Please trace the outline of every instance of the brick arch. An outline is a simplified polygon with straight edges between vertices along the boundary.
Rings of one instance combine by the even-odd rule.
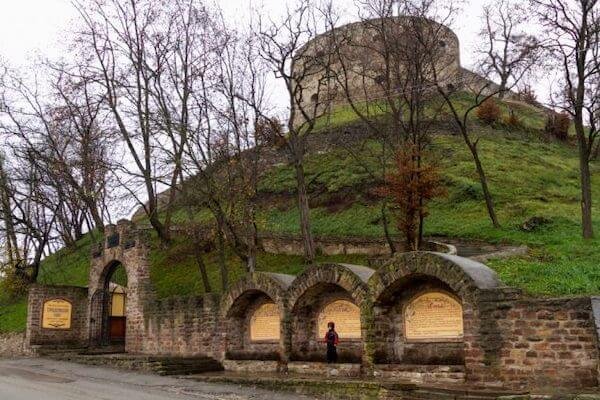
[[[310,267],[296,277],[287,291],[290,310],[293,310],[299,299],[310,289],[315,286],[325,284],[335,285],[345,290],[352,298],[357,305],[361,307],[368,301],[369,295],[367,283],[369,279],[375,271],[367,267],[345,264],[318,264]]]
[[[286,290],[293,277],[281,274],[273,274],[261,272],[255,272],[246,276],[231,287],[223,297],[220,309],[221,313],[224,317],[228,317],[233,312],[237,302],[241,300],[246,296],[256,293],[261,293],[271,299],[279,307],[281,315],[285,314],[286,304]]]
[[[398,286],[408,282],[416,277],[432,278],[444,284],[463,300],[472,301],[474,296],[481,290],[498,288],[504,286],[495,272],[483,264],[466,258],[435,252],[411,252],[398,254],[380,268],[369,280],[369,285],[372,297],[375,302],[379,301],[391,292],[397,290]]]

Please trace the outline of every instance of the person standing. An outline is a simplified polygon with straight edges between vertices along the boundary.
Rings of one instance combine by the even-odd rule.
[[[324,341],[327,346],[327,362],[331,364],[332,363],[337,363],[337,346],[339,343],[339,336],[335,330],[335,326],[334,322],[329,322],[327,326],[328,330],[325,335]]]

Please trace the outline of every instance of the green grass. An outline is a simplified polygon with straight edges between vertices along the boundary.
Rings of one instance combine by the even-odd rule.
[[[159,298],[177,295],[181,296],[202,294],[204,290],[199,269],[192,252],[191,243],[178,237],[169,249],[163,250],[157,245],[151,253],[151,267],[150,276]],[[296,275],[304,268],[303,257],[260,253],[257,259],[257,270],[262,271],[283,273]],[[212,252],[205,256],[210,283],[214,292],[222,291],[217,252]],[[226,256],[229,283],[235,282],[245,274],[245,270],[239,259],[231,252],[227,252]],[[361,264],[366,263],[366,257],[358,255],[319,256],[317,262],[339,262]]]
[[[532,249],[527,256],[491,261],[487,264],[495,269],[505,283],[524,289],[527,293],[550,296],[600,294],[600,239],[585,241],[581,239],[580,224],[578,161],[576,148],[571,145],[543,140],[539,132],[545,121],[541,112],[527,105],[511,104],[524,124],[524,130],[517,132],[508,132],[500,125],[495,128],[472,125],[480,139],[480,153],[489,181],[502,227],[496,230],[489,221],[471,156],[459,136],[437,135],[432,142],[432,158],[438,162],[448,191],[447,197],[432,202],[425,226],[427,235],[480,239],[494,243],[526,244]],[[381,237],[380,207],[372,194],[373,180],[361,163],[378,173],[378,143],[366,142],[360,164],[343,148],[308,156],[305,168],[313,205],[311,210],[313,231],[316,235]],[[159,297],[198,294],[204,292],[189,240],[178,238],[169,249],[162,249],[154,239],[151,257],[151,278]],[[295,180],[292,167],[279,165],[266,171],[260,183],[260,191],[265,200],[259,214],[259,227],[262,231],[299,234],[298,217],[294,194]],[[89,267],[91,238],[87,236],[74,248],[62,250],[46,258],[40,272],[39,283],[86,286]],[[295,274],[302,270],[303,262],[300,256],[259,254],[258,270]],[[23,330],[25,321],[25,300],[0,307],[0,331]],[[593,173],[595,229],[600,237],[600,164],[596,162],[592,165]],[[206,258],[211,286],[218,291],[221,287],[216,253],[209,253]],[[357,120],[347,108],[340,108],[327,123],[331,126],[342,126]],[[233,282],[244,274],[244,268],[233,254],[228,253],[229,281]],[[523,222],[534,216],[546,217],[551,222],[529,233],[519,228]],[[334,257],[320,257],[318,261],[332,261],[365,264],[367,258],[359,256],[338,256]],[[205,210],[196,215],[197,221],[210,221],[210,214]],[[175,210],[175,222],[186,221],[186,214],[181,210]]]
[[[27,303],[26,299],[22,299],[16,303],[5,305],[0,305],[0,333],[19,332],[25,331],[27,314]]]
[[[506,101],[497,101],[503,116],[509,115],[509,110],[513,110],[526,130],[541,130],[545,124],[545,113],[541,110],[531,105],[522,102]],[[339,128],[355,122],[359,119],[353,109],[350,105],[340,105],[335,108],[328,114],[319,118],[315,126],[316,131]],[[356,103],[356,107],[361,114],[368,118],[380,118],[389,113],[389,104],[384,101],[379,101],[370,103],[364,102]],[[462,116],[474,103],[475,99],[471,94],[464,92],[459,92],[453,95],[454,106],[458,114]],[[442,114],[446,114],[450,115],[450,108],[440,99],[435,99],[432,103],[426,106],[425,115],[436,118]],[[476,120],[476,110],[472,110],[469,115],[470,122]]]

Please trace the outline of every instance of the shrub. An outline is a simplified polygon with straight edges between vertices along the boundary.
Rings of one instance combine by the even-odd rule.
[[[512,129],[517,129],[522,128],[523,125],[521,121],[513,110],[509,110],[509,114],[505,117],[503,121],[506,126]]]
[[[524,102],[535,106],[539,106],[539,104],[537,100],[537,96],[532,87],[528,85],[525,85],[518,93],[519,99]]]
[[[551,136],[559,140],[564,141],[568,140],[568,133],[571,121],[570,116],[566,113],[557,113],[553,112],[548,115],[546,121],[545,128],[544,130],[546,134]]]
[[[501,115],[501,111],[497,104],[495,100],[490,98],[481,104],[477,109],[476,114],[479,119],[486,124],[491,125],[499,120]]]

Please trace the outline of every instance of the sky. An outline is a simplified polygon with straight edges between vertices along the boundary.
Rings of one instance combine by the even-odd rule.
[[[39,55],[53,59],[59,58],[65,52],[69,37],[77,23],[78,15],[70,0],[0,0],[0,57],[8,61],[14,67],[26,68]],[[479,32],[482,26],[481,13],[483,5],[492,0],[458,0],[464,5],[452,29],[458,34],[461,46],[461,61],[464,67],[472,68],[475,61],[474,47],[478,42]],[[226,17],[235,23],[243,24],[248,20],[250,8],[259,5],[264,12],[274,18],[286,11],[286,5],[294,4],[294,0],[206,0],[208,2],[215,1],[223,11]],[[543,102],[549,90],[550,81],[530,82]],[[352,13],[355,8],[353,0],[333,0],[338,9]]]
[[[0,56],[9,61],[11,65],[25,67],[38,54],[52,58],[58,57],[63,53],[68,42],[69,33],[78,17],[76,11],[69,0],[0,0]],[[472,47],[476,40],[480,24],[479,16],[484,0],[466,0],[459,22],[453,28],[461,40],[461,49],[463,64],[468,67],[472,62]],[[250,0],[216,0],[226,16],[233,20],[242,22],[249,14],[248,10],[251,4]],[[294,1],[284,0],[251,0],[258,5],[262,2],[264,11],[276,15],[284,12],[286,3],[290,4]],[[342,9],[352,7],[352,0],[333,0]]]

